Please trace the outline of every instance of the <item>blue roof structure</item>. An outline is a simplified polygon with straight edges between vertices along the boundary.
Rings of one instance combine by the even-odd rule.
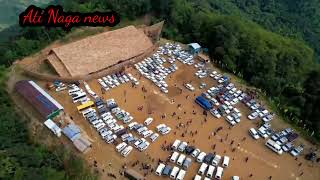
[[[64,128],[63,129],[63,133],[72,141],[73,141],[80,138],[81,136],[80,128],[74,124],[70,124]]]
[[[212,105],[209,101],[202,96],[198,96],[195,101],[197,102],[195,103],[197,103],[203,108],[207,110],[212,109],[213,106]]]

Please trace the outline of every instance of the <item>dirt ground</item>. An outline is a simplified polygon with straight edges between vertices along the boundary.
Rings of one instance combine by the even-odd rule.
[[[76,105],[72,103],[66,92],[49,92],[55,98],[65,107],[66,112],[72,116],[74,120],[87,134],[93,141],[93,148],[87,153],[84,156],[88,163],[93,166],[93,161],[97,160],[97,165],[102,175],[101,179],[111,179],[106,174],[110,172],[114,173],[118,179],[124,179],[119,173],[123,164],[134,169],[143,174],[148,172],[141,169],[141,163],[150,164],[155,168],[159,159],[164,160],[170,156],[171,152],[162,150],[161,146],[173,143],[175,139],[179,139],[197,147],[202,151],[215,153],[231,157],[230,167],[224,169],[224,174],[223,179],[229,179],[236,174],[243,179],[268,179],[270,175],[274,179],[284,180],[296,179],[315,180],[320,179],[320,165],[306,161],[301,155],[296,161],[290,154],[286,153],[280,156],[274,153],[264,145],[265,139],[253,140],[248,133],[248,129],[252,127],[257,127],[257,122],[250,121],[246,118],[250,110],[240,103],[236,105],[241,111],[243,115],[240,123],[229,130],[229,125],[223,118],[217,119],[210,114],[207,117],[203,115],[203,111],[198,105],[194,103],[195,96],[200,95],[203,91],[198,88],[201,82],[205,82],[208,84],[207,88],[218,84],[208,77],[203,80],[198,79],[193,73],[197,70],[192,66],[188,66],[181,63],[177,62],[179,69],[170,77],[167,80],[169,87],[169,94],[164,94],[150,81],[142,77],[140,80],[140,84],[137,88],[133,88],[128,84],[124,84],[103,94],[100,86],[96,80],[88,82],[91,88],[101,97],[105,99],[113,98],[118,102],[119,106],[132,114],[136,122],[142,123],[147,117],[151,116],[155,119],[148,129],[155,131],[156,125],[163,123],[167,124],[173,129],[168,135],[160,136],[156,142],[152,143],[145,152],[140,152],[134,149],[127,158],[123,158],[120,154],[115,151],[115,145],[105,143],[96,131],[76,110]],[[186,180],[192,179],[196,174],[201,164],[193,160],[192,166],[187,171]],[[182,84],[190,81],[193,86],[197,87],[195,92],[191,92],[184,88]],[[163,179],[166,177],[159,177],[149,172],[146,177],[146,179]],[[138,72],[134,69],[127,70],[136,77],[139,77]],[[223,127],[223,130],[218,132],[215,136],[211,133],[219,127]],[[176,128],[179,123],[185,124],[185,128]],[[140,164],[132,167],[132,164],[138,160]],[[137,110],[138,106],[143,106],[142,112]],[[147,93],[140,90],[144,86],[147,90]],[[159,117],[166,113],[166,118],[162,119]],[[171,117],[173,112],[176,112],[177,116]],[[191,136],[190,132],[194,133],[197,131],[196,135]],[[193,121],[187,127],[187,121]],[[178,104],[182,104],[180,108],[176,108]],[[134,131],[130,132],[139,137]],[[248,162],[244,161],[248,156]],[[233,147],[237,150],[232,152]],[[254,176],[249,178],[250,173]],[[246,140],[241,140],[246,136]],[[230,145],[232,140],[234,145]],[[194,110],[196,114],[191,113]],[[189,98],[185,97],[189,94]],[[301,167],[298,163],[302,163]],[[168,163],[173,166],[174,164]],[[303,172],[302,176],[299,175]]]

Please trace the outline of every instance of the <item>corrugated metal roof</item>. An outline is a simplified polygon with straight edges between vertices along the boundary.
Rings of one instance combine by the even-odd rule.
[[[40,94],[42,94],[55,105],[58,109],[62,110],[65,109],[61,106],[63,105],[61,105],[47,93],[39,86],[34,82],[33,81],[29,81],[29,83],[33,86],[39,91],[42,93]]]
[[[191,46],[193,49],[198,49],[202,47],[197,43],[191,43],[187,45]]]
[[[35,83],[32,81],[28,81],[24,80],[16,83],[15,88],[19,94],[20,94],[37,110],[40,114],[46,118],[52,113],[60,109],[64,108],[55,100],[40,87]]]

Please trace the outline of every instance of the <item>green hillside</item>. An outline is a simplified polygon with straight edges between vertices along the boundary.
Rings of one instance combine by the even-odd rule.
[[[305,1],[299,0],[221,0],[205,0],[195,1],[189,0],[189,1],[201,7],[201,9],[208,9],[209,11],[227,15],[234,15],[242,18],[251,20],[261,25],[265,28],[269,30],[291,38],[304,40],[313,48],[315,49],[318,61],[320,60],[320,2],[317,0],[309,0]]]

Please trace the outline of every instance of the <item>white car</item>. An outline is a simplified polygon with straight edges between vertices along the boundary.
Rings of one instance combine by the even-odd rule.
[[[157,141],[156,140],[159,136],[159,134],[157,133],[152,134],[149,138],[151,139],[151,142]]]
[[[169,127],[164,127],[166,128],[162,128],[160,131],[161,134],[164,135],[168,134],[171,130],[171,128]]]
[[[163,128],[167,126],[164,124],[158,124],[160,125],[156,126],[157,131],[161,131],[159,130]]]
[[[149,131],[144,131],[142,134],[143,137],[146,138],[150,136],[152,133],[153,135],[153,131],[151,130],[147,130]]]
[[[238,176],[232,176],[231,180],[240,180],[240,177]]]
[[[221,115],[218,111],[218,110],[215,109],[211,109],[210,112],[214,117],[219,118],[221,117]]]
[[[221,104],[214,98],[210,98],[210,99],[213,103],[215,106],[219,106]]]
[[[233,112],[239,117],[243,116],[242,115],[240,111],[236,108],[233,108]]]
[[[133,146],[127,146],[121,153],[122,156],[127,157],[129,155],[133,148],[131,147]]]
[[[114,133],[113,135],[110,135],[105,138],[105,141],[110,144],[111,142],[112,144],[117,137]]]
[[[103,123],[99,123],[93,126],[98,130],[101,129],[104,127],[105,127],[106,124],[102,122]]]
[[[137,149],[138,148],[140,144],[141,144],[143,143],[147,141],[143,138],[142,138],[138,140],[134,143],[134,145]]]
[[[142,127],[137,130],[138,134],[140,134],[140,136],[143,132],[148,130],[148,128],[144,126]]]
[[[248,119],[252,120],[256,119],[259,115],[256,111],[254,112],[249,115],[248,114]]]
[[[143,151],[147,149],[149,147],[150,143],[146,141],[147,142],[142,143],[144,144],[139,146],[139,151]]]
[[[264,139],[268,138],[268,133],[267,135],[266,128],[262,126],[258,129],[257,133],[258,132],[259,133],[261,137],[266,138]]]
[[[260,138],[259,134],[257,132],[254,128],[251,128],[250,127],[249,132],[254,139],[256,139],[256,140]]]
[[[168,92],[167,88],[163,87],[160,88],[160,89],[162,92],[167,94]]]
[[[265,109],[265,110],[260,111],[259,114],[260,119],[261,118],[269,114],[268,110]]]
[[[225,80],[222,78],[221,77],[218,81],[218,83],[223,83]]]
[[[127,143],[123,142],[119,144],[116,146],[116,148],[117,152],[121,152],[127,145]]]
[[[131,122],[134,118],[131,116],[126,116],[123,118],[123,122],[126,124]]]
[[[138,124],[137,122],[133,122],[128,125],[128,126],[130,130],[132,130],[134,126]]]
[[[237,123],[235,122],[233,117],[229,115],[226,117],[226,121],[228,122],[233,126]]]
[[[134,136],[130,133],[128,134],[123,134],[121,137],[122,141],[126,141],[128,138]]]
[[[212,165],[217,166],[219,163],[221,159],[221,156],[217,154],[218,155],[215,155],[214,159],[212,161]]]
[[[153,122],[153,118],[150,117],[148,118],[144,121],[144,125],[148,126],[149,125]]]
[[[196,89],[190,84],[185,84],[185,87],[191,91],[194,91]]]

